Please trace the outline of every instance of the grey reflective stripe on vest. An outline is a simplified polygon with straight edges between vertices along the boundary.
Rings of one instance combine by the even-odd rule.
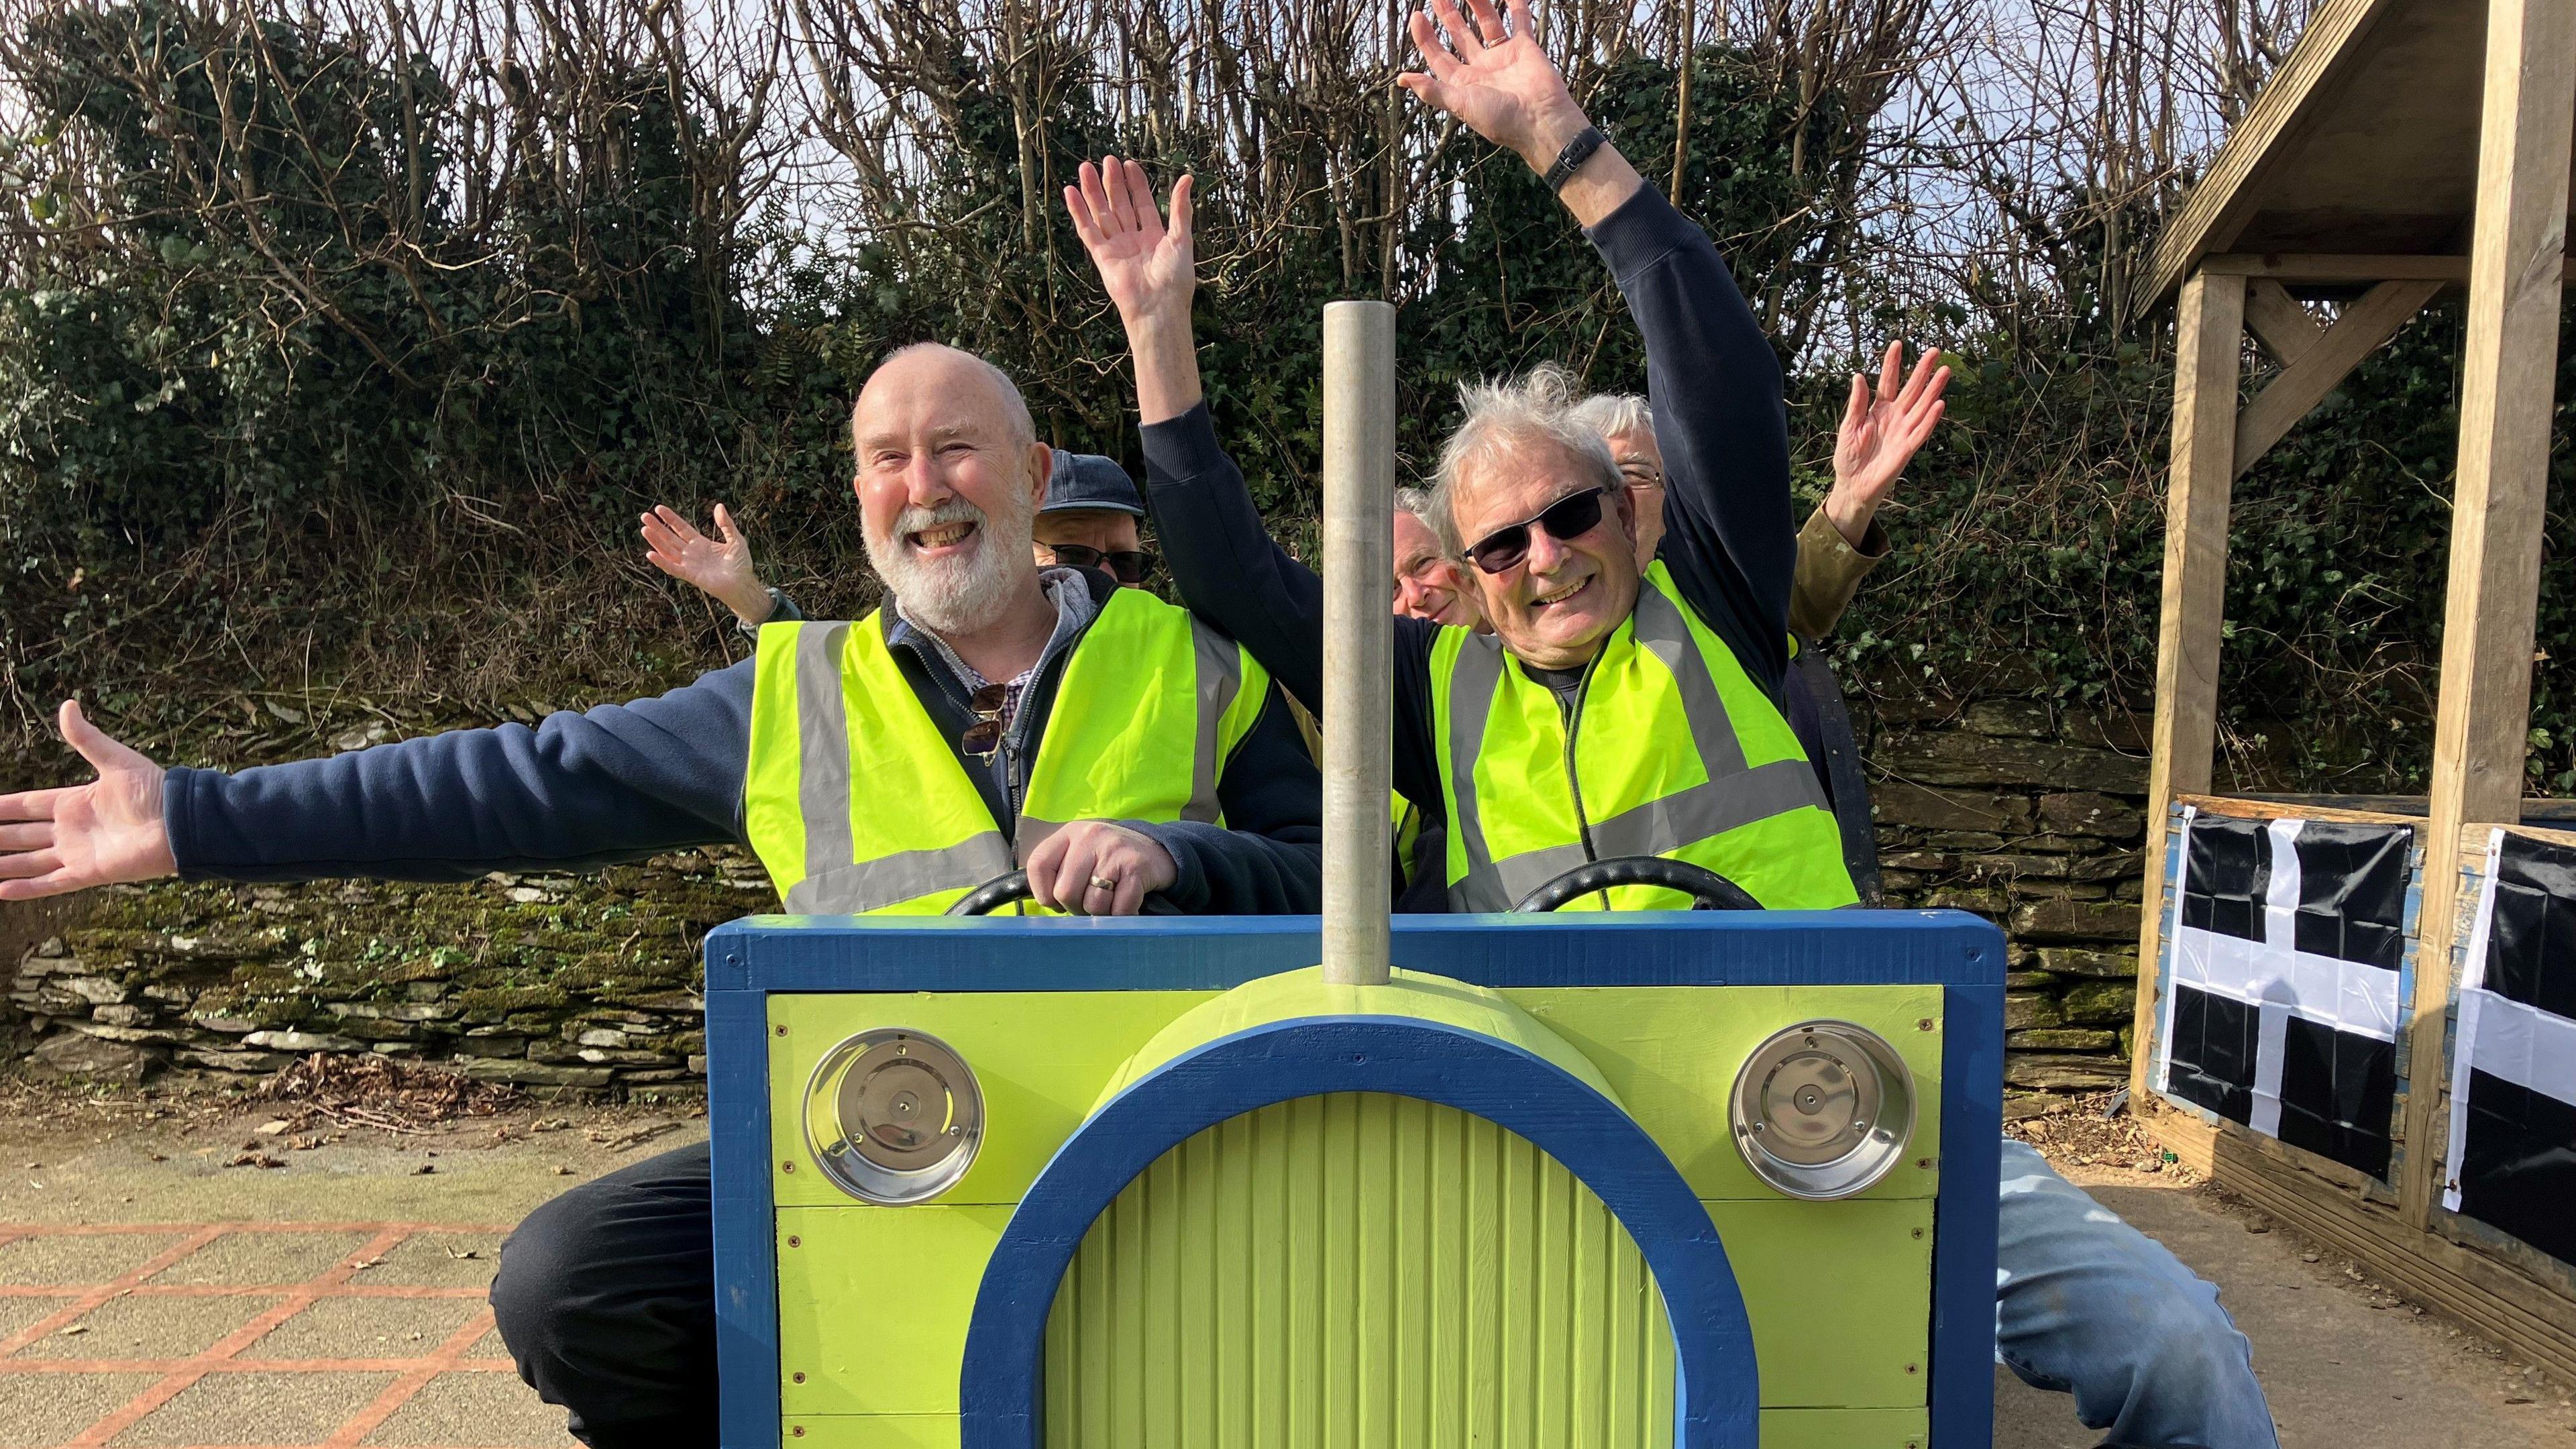
[[[842,865],[827,874],[810,874],[785,893],[785,909],[792,914],[859,915],[940,891],[969,889],[1015,869],[1010,852],[998,831],[987,831],[949,848],[901,852],[864,863]]]
[[[1191,796],[1181,815],[1183,820],[1215,824],[1222,816],[1218,798],[1218,782],[1223,762],[1222,722],[1242,688],[1242,672],[1236,644],[1192,618],[1190,622],[1195,659],[1197,725]]]
[[[1466,859],[1467,871],[1460,883],[1449,888],[1453,907],[1460,910],[1508,910],[1519,896],[1504,897],[1501,904],[1469,904],[1484,895],[1468,890],[1493,874],[1494,866],[1481,824],[1474,770],[1505,664],[1504,650],[1493,635],[1471,635],[1464,641],[1453,668],[1449,701],[1450,783],[1456,817],[1450,823]],[[1581,861],[1580,846],[1575,847],[1576,863]]]
[[[798,741],[799,809],[805,836],[805,877],[784,895],[789,911],[826,912],[798,906],[799,892],[816,879],[835,879],[854,864],[850,749],[842,675],[842,658],[850,623],[807,623],[798,631],[794,659]]]
[[[808,623],[799,631],[794,660],[798,721],[799,806],[805,835],[805,875],[783,894],[784,909],[795,914],[863,914],[944,889],[967,889],[1015,868],[998,831],[987,831],[949,848],[903,852],[867,862],[855,862],[850,743],[841,666],[850,623]]]
[[[1588,825],[1593,851],[1598,858],[1659,854],[1806,806],[1828,808],[1810,762],[1794,757],[1750,769],[1708,665],[1676,603],[1643,580],[1633,618],[1636,643],[1665,664],[1675,681],[1690,736],[1708,778],[1699,784]],[[1467,854],[1467,874],[1448,891],[1453,910],[1506,912],[1539,886],[1590,858],[1580,843],[1548,847],[1493,862],[1475,808],[1473,769],[1503,665],[1499,645],[1480,650],[1472,639],[1460,655],[1451,690],[1452,781],[1461,820],[1453,823]],[[1478,687],[1470,691],[1469,659],[1479,658]]]

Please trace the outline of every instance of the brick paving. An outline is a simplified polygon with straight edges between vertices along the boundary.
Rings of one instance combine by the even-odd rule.
[[[547,1449],[568,1444],[560,1417],[520,1384],[500,1346],[484,1296],[503,1226],[420,1222],[221,1222],[109,1224],[0,1223],[0,1448],[118,1449],[135,1444],[194,1449],[337,1449],[390,1445],[410,1449]]]

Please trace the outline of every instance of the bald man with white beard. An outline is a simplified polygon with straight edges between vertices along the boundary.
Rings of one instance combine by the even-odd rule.
[[[470,880],[495,870],[577,870],[718,843],[752,847],[793,912],[930,911],[1020,863],[1042,905],[1087,914],[1132,914],[1151,893],[1190,913],[1306,913],[1318,909],[1319,780],[1276,689],[1228,639],[1104,573],[1032,563],[1031,524],[1052,463],[1010,379],[974,355],[924,344],[894,353],[870,376],[852,412],[855,482],[868,555],[888,590],[883,609],[857,624],[804,621],[766,626],[758,656],[655,698],[550,716],[537,726],[464,730],[240,774],[158,766],[62,706],[64,738],[99,771],[94,783],[0,797],[0,902],[154,878]],[[703,1145],[655,1158],[566,1193],[529,1216],[505,1246],[491,1295],[501,1331],[525,1378],[595,1447],[717,1443],[709,1155]],[[789,702],[828,702],[842,718],[837,735],[821,736]],[[1062,756],[1102,737],[1101,719],[1120,722],[1102,763]],[[1059,707],[1086,712],[1050,753],[1047,723]],[[836,794],[844,809],[826,829],[799,815]]]

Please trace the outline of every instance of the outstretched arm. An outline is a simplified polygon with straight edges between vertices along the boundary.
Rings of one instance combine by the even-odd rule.
[[[1097,166],[1086,160],[1079,169],[1079,184],[1064,187],[1065,201],[1075,226],[1126,329],[1136,374],[1141,423],[1148,426],[1182,416],[1203,399],[1190,312],[1195,291],[1192,180],[1186,173],[1172,185],[1168,226],[1141,164],[1106,155]]]
[[[458,730],[317,759],[238,772],[161,768],[91,728],[74,705],[64,707],[65,734],[101,774],[89,785],[0,797],[0,900],[23,899],[160,876],[276,881],[360,876],[412,880],[466,880],[496,869],[588,869],[683,847],[738,842],[754,665],[748,660],[656,698],[550,715],[538,725]]]
[[[1559,192],[1611,269],[1646,345],[1648,384],[1666,476],[1665,536],[1660,555],[1682,596],[1765,687],[1775,691],[1787,665],[1787,623],[1794,555],[1785,411],[1778,360],[1709,238],[1604,145],[1575,171]],[[1400,78],[1403,85],[1543,171],[1586,123],[1541,47],[1525,0],[1513,0],[1505,27],[1486,0],[1471,0],[1469,15],[1460,16],[1451,0],[1436,0],[1434,16],[1416,15],[1411,25],[1428,73]]]
[[[1239,469],[1219,443],[1202,394],[1189,313],[1194,291],[1191,179],[1185,175],[1173,185],[1167,224],[1141,165],[1112,156],[1081,168],[1079,187],[1066,187],[1065,202],[1127,331],[1135,367],[1151,505],[1165,556],[1186,606],[1242,643],[1300,702],[1319,709],[1322,689],[1322,597],[1319,577],[1269,536]],[[1416,801],[1439,800],[1428,727],[1429,627],[1396,619],[1397,784]],[[1233,893],[1241,900],[1272,902],[1288,877],[1266,877],[1262,888]],[[1226,898],[1230,890],[1222,882],[1210,886],[1214,898]],[[1267,911],[1275,906],[1255,903],[1231,909]],[[1190,871],[1184,866],[1180,886],[1190,890]]]

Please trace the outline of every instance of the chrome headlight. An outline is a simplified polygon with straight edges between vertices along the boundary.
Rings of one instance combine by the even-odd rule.
[[[827,1176],[847,1193],[872,1204],[899,1205],[923,1201],[953,1186],[964,1174],[980,1146],[983,1107],[977,1081],[960,1056],[938,1039],[906,1029],[882,1028],[859,1033],[837,1044],[819,1063],[807,1088],[803,1115],[808,1147]]]
[[[1779,1192],[1802,1199],[1829,1200],[1857,1194],[1879,1181],[1905,1156],[1914,1123],[1914,1093],[1909,1071],[1893,1047],[1879,1034],[1847,1021],[1803,1022],[1772,1035],[1747,1058],[1736,1081],[1729,1110],[1737,1145],[1754,1174]]]

